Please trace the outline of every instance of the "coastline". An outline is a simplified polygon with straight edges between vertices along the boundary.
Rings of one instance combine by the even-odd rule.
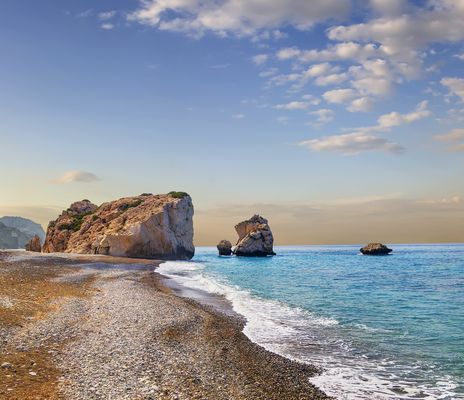
[[[44,298],[39,310],[24,310],[11,299],[12,307],[1,309],[2,336],[6,338],[0,345],[3,355],[0,363],[9,362],[13,367],[0,369],[0,395],[6,399],[19,399],[25,389],[29,394],[44,395],[51,399],[115,398],[120,399],[330,399],[308,380],[320,371],[315,367],[295,362],[270,352],[249,340],[242,331],[245,320],[228,311],[227,304],[212,298],[208,299],[179,293],[180,288],[173,287],[169,279],[152,270],[161,263],[152,260],[124,259],[103,256],[39,255],[18,252],[10,261],[0,254],[0,278],[8,278],[15,286],[15,296],[21,297],[21,290],[34,288],[43,297],[42,289],[56,288],[52,298]],[[24,363],[29,356],[35,362],[25,374],[16,363]],[[0,292],[4,298],[7,289]]]

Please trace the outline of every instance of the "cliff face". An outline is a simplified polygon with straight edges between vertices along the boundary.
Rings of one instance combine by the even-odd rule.
[[[56,221],[52,221],[48,227],[43,252],[65,252],[163,259],[176,259],[185,260],[190,259],[194,256],[193,235],[193,215],[194,211],[191,198],[186,193],[173,192],[166,195],[145,195],[124,198],[103,204],[98,207],[87,200],[71,204],[70,208],[62,213]]]

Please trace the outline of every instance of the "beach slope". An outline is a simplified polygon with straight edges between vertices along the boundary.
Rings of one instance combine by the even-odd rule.
[[[164,285],[161,275],[152,272],[157,262],[98,256],[79,256],[33,255],[24,252],[0,253],[0,399],[216,399],[328,399],[325,395],[309,383],[309,378],[318,372],[314,367],[295,363],[265,350],[252,342],[241,332],[243,323],[239,319],[221,314],[211,308],[177,296]]]

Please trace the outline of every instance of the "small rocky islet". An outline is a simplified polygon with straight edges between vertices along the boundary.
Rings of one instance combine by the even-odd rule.
[[[273,249],[273,235],[267,220],[259,215],[255,215],[247,220],[241,222],[234,227],[239,237],[234,249],[228,240],[221,240],[217,246],[220,255],[224,255],[228,256],[233,254],[240,257],[263,257],[276,255]]]
[[[381,243],[370,243],[359,250],[364,255],[387,255],[393,251],[393,250],[389,248],[385,245]]]

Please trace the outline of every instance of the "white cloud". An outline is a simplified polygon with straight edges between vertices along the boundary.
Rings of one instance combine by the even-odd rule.
[[[307,50],[301,50],[294,47],[279,49],[276,54],[277,58],[281,60],[286,60],[293,59],[302,63],[309,63],[319,61],[336,61],[361,60],[373,57],[379,57],[384,55],[384,53],[380,51],[376,45],[372,44],[368,44],[364,45],[353,42],[346,42],[328,46],[326,49],[320,50],[315,49]]]
[[[232,118],[235,119],[243,119],[247,116],[245,114],[239,113],[237,114],[232,115]]]
[[[323,98],[329,103],[342,104],[354,99],[357,95],[357,93],[352,89],[336,89],[334,90],[328,91],[323,94]]]
[[[321,63],[312,65],[305,70],[288,74],[283,74],[272,77],[269,82],[270,84],[281,85],[292,83],[291,91],[296,91],[300,90],[307,84],[310,79],[315,79],[316,85],[323,86],[340,83],[346,80],[348,76],[344,73],[337,73],[340,69],[331,65],[332,64],[326,63]]]
[[[53,181],[56,183],[64,183],[81,182],[88,183],[98,181],[99,179],[94,173],[82,171],[67,171],[69,172],[65,172],[62,176],[55,180]]]
[[[260,54],[252,57],[252,62],[259,66],[260,65],[264,64],[268,59],[269,57],[269,55],[265,54]]]
[[[102,25],[101,23],[101,28],[105,30],[110,30],[114,29],[115,25],[111,23],[103,23]]]
[[[386,60],[382,59],[376,59],[372,60],[365,60],[360,63],[360,65],[352,66],[349,71],[353,78],[351,85],[361,93],[366,94],[370,94],[376,96],[383,96],[388,95],[391,91],[392,83],[395,79],[395,76]]]
[[[102,12],[98,14],[98,18],[101,20],[107,20],[111,19],[116,15],[116,11],[112,10],[110,11]]]
[[[441,84],[447,87],[451,93],[459,97],[464,101],[464,78],[457,78],[447,77],[440,80]]]
[[[416,107],[415,111],[406,114],[402,114],[397,112],[393,112],[380,116],[378,120],[378,126],[381,128],[389,128],[400,125],[410,123],[428,116],[431,114],[428,108],[428,102],[424,100],[420,103]]]
[[[413,112],[403,114],[398,112],[393,112],[386,114],[381,115],[377,120],[377,125],[362,127],[351,129],[352,132],[359,133],[385,132],[389,131],[394,127],[402,125],[411,123],[418,120],[428,117],[431,113],[428,109],[428,102],[424,100],[418,104]]]
[[[328,37],[333,40],[342,41],[352,41],[372,43],[380,43],[381,49],[394,57],[409,58],[411,54],[431,43],[438,42],[457,42],[464,39],[464,31],[461,26],[464,15],[464,2],[460,0],[434,0],[429,2],[430,7],[414,8],[410,13],[395,13],[377,18],[367,22],[345,26],[332,27],[328,32]],[[377,3],[388,3],[378,1]]]
[[[322,123],[327,123],[333,121],[335,114],[333,110],[323,108],[325,109],[321,109],[311,112],[310,111],[310,115],[313,115],[317,117],[317,122]]]
[[[320,104],[320,99],[310,94],[306,94],[302,96],[303,99],[308,102],[312,105],[316,105]]]
[[[316,78],[315,83],[317,86],[321,86],[336,85],[342,83],[348,79],[348,75],[345,73],[342,73],[338,74],[331,74],[323,76],[318,76],[320,77]]]
[[[275,105],[273,108],[280,110],[304,110],[309,108],[312,104],[311,102],[303,101],[293,101],[288,103]]]
[[[464,53],[460,54],[457,54],[453,55],[453,57],[458,59],[462,61],[464,61]]]
[[[407,5],[407,1],[403,0],[370,0],[370,4],[374,11],[383,16],[396,16],[402,14],[403,11],[405,11]]]
[[[351,4],[350,0],[327,0],[320,2],[301,0],[233,0],[213,1],[191,0],[141,0],[139,8],[129,15],[128,19],[163,30],[179,31],[188,33],[198,36],[210,31],[222,36],[233,34],[241,36],[256,36],[257,32],[265,30],[276,32],[276,28],[287,24],[301,30],[308,29],[317,23],[328,19],[341,18],[348,14]],[[280,38],[281,34],[271,34],[276,38]]]
[[[362,97],[357,99],[353,100],[347,108],[348,111],[353,112],[366,112],[370,111],[373,105],[373,102],[371,98],[367,97]]]
[[[303,74],[305,76],[309,78],[313,78],[318,77],[331,71],[332,67],[329,63],[318,63],[320,64],[315,64],[309,67]]]
[[[292,68],[297,68],[306,63],[323,62],[340,62],[353,64],[344,71],[328,72],[315,79],[315,84],[336,86],[343,82],[349,83],[353,92],[345,90],[339,94],[347,96],[339,99],[336,92],[328,91],[326,101],[347,105],[348,112],[368,111],[376,99],[390,95],[395,84],[401,84],[408,80],[421,78],[424,70],[436,72],[441,65],[427,63],[428,58],[437,53],[432,50],[423,50],[435,43],[458,43],[464,39],[464,30],[461,25],[464,20],[464,0],[430,0],[421,5],[404,0],[370,0],[369,4],[373,12],[373,17],[362,23],[334,26],[327,31],[328,38],[339,43],[330,44],[322,49],[301,49],[294,47],[282,48],[276,52],[276,59],[292,61]],[[456,78],[446,78],[441,81],[452,93],[464,100],[464,79]],[[288,82],[301,82],[294,72],[288,76]],[[464,54],[455,54],[457,58],[464,59]]]
[[[362,152],[373,151],[380,151],[390,153],[399,153],[403,151],[402,147],[396,143],[390,142],[383,138],[377,137],[376,136],[357,133],[351,133],[353,134],[334,135],[321,138],[308,140],[300,142],[299,145],[307,148],[313,151],[320,152],[336,152],[345,155],[355,155]]]
[[[434,136],[435,139],[441,141],[453,141],[464,140],[464,129],[452,129],[452,130],[445,134],[438,135]]]

